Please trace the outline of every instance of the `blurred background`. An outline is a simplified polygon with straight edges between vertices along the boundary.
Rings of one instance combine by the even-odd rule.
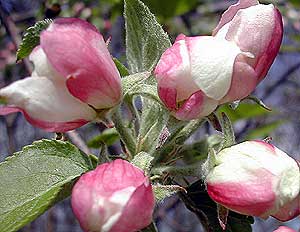
[[[268,136],[272,137],[272,143],[300,161],[300,20],[300,0],[280,0],[278,1],[260,1],[264,3],[273,3],[280,9],[284,20],[284,38],[281,50],[267,76],[258,87],[254,94],[265,102],[273,111],[269,112],[254,104],[246,103],[242,104],[234,111],[225,105],[221,108],[229,114],[233,122],[238,142],[248,139],[262,139]],[[45,18],[66,17],[79,17],[87,20],[98,27],[105,39],[111,38],[109,48],[113,56],[125,63],[124,19],[122,15],[123,7],[123,0],[88,0],[80,1],[74,0],[50,1],[34,0],[0,0],[0,89],[16,80],[28,76],[32,67],[28,59],[16,64],[16,51],[21,40],[23,31],[36,22]],[[216,26],[221,14],[229,5],[234,4],[237,0],[143,0],[151,9],[170,36],[173,42],[179,33],[183,33],[187,35],[209,35],[214,27]],[[47,133],[30,125],[20,113],[4,117],[0,116],[0,162],[16,151],[20,150],[25,145],[42,138],[53,138],[55,134]],[[174,196],[159,204],[155,212],[155,219],[160,232],[185,232],[202,231],[201,226],[196,216],[184,207],[178,197]],[[19,231],[25,232],[78,232],[82,231],[73,215],[68,198],[49,210],[29,225]],[[99,128],[92,123],[69,135],[71,140],[79,143],[88,141],[99,133]],[[253,232],[271,232],[281,224],[283,224],[272,218],[266,220],[256,219],[253,228]],[[300,232],[300,219],[295,219],[285,224]],[[208,126],[197,132],[196,137],[200,137],[212,132]]]

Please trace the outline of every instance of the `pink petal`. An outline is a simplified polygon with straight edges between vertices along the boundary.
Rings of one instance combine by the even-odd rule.
[[[45,130],[49,132],[64,132],[72,130],[82,126],[89,122],[83,119],[73,120],[75,121],[63,122],[49,122],[32,118],[29,114],[25,111],[17,107],[13,107],[8,106],[10,107],[0,107],[0,115],[6,115],[11,113],[22,112],[27,121],[31,124],[35,126]]]
[[[125,160],[117,159],[111,163],[102,165],[101,168],[96,169],[95,175],[98,175],[98,180],[103,184],[96,186],[95,191],[102,194],[109,196],[116,191],[123,189],[129,186],[136,187],[140,186],[145,181],[145,177],[143,172],[141,169],[137,168]]]
[[[223,205],[231,210],[242,214],[263,217],[263,218],[268,216],[269,211],[274,210],[276,198],[275,192],[272,190],[273,186],[272,182],[274,178],[270,172],[261,169],[256,171],[257,172],[255,176],[253,176],[251,180],[236,182],[212,183],[208,182],[207,187],[208,193],[212,199],[218,203]]]
[[[258,80],[257,74],[253,68],[247,63],[246,59],[249,59],[246,57],[242,54],[241,54],[239,55],[238,55],[235,61],[234,66],[233,75],[230,88],[228,92],[224,98],[220,101],[220,104],[233,101],[242,99],[248,96],[255,88],[257,84]]]
[[[169,92],[172,92],[172,104],[170,104],[170,100],[167,98],[165,93],[159,94],[165,98],[161,100],[164,102],[168,102],[168,108],[173,108],[175,107],[173,99],[174,97],[174,92],[176,92],[176,103],[186,99],[193,93],[199,89],[193,80],[192,81],[190,66],[190,60],[185,39],[188,38],[184,35],[180,34],[177,38],[173,46],[167,49],[163,54],[158,64],[155,69],[154,73],[158,82],[158,89],[161,90],[165,89]]]
[[[110,232],[137,231],[144,228],[150,224],[152,220],[152,216],[155,203],[154,194],[153,196],[152,188],[150,184],[145,182],[138,187],[133,194],[127,204],[123,210],[122,214],[119,219],[111,229]],[[148,182],[147,178],[144,180]]]
[[[242,51],[251,53],[255,57],[247,63],[253,66],[259,77],[266,74],[279,50],[282,38],[282,18],[278,10],[272,5],[264,5],[260,4],[248,8],[239,10],[232,20],[228,25],[228,29],[223,29],[215,36],[219,36],[223,37],[225,32],[225,38],[236,43]]]
[[[169,110],[176,110],[177,106],[176,97],[177,99],[177,92],[175,88],[175,87],[171,86],[173,85],[171,83],[170,86],[164,86],[163,82],[166,82],[163,80],[161,80],[158,85],[158,94],[161,100]]]
[[[259,4],[260,3],[256,0],[239,0],[238,3],[235,4],[230,6],[223,14],[219,23],[215,29],[213,31],[213,36],[217,34],[220,29],[226,24],[229,23],[240,9],[244,9],[249,7],[252,6]]]
[[[177,111],[174,112],[174,116],[178,119],[181,120],[190,120],[200,118],[208,115],[216,109],[217,105],[217,101],[207,98],[203,92],[199,90],[190,96]]]
[[[275,14],[274,19],[274,28],[271,37],[272,38],[269,43],[266,47],[267,47],[263,54],[262,53],[260,57],[255,68],[255,70],[258,74],[259,80],[258,78],[258,82],[262,80],[262,78],[264,78],[272,64],[279,51],[282,40],[283,30],[283,26],[282,17],[278,9],[275,9],[274,14]]]
[[[72,18],[62,18],[54,21],[47,30],[42,32],[41,37],[41,45],[53,67],[58,72],[67,79],[67,86],[72,95],[89,104],[98,109],[109,108],[116,105],[120,101],[121,95],[121,87],[120,76],[116,67],[110,55],[102,36],[94,26],[83,20]]]

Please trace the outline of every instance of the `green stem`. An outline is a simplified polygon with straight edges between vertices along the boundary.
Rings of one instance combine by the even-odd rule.
[[[166,162],[166,156],[168,160],[174,156],[168,158],[168,154],[172,154],[171,153],[176,155],[177,151],[192,134],[207,120],[204,118],[201,119],[199,119],[191,121],[179,131],[176,132],[176,136],[172,135],[172,139],[166,142],[167,143],[158,150],[158,154],[154,162],[156,164],[162,162]]]
[[[136,142],[133,135],[129,128],[125,125],[124,124],[124,119],[123,119],[121,114],[120,109],[117,109],[112,116],[112,120],[114,123],[115,127],[119,134],[129,153],[129,156],[132,157],[135,155],[136,149]]]

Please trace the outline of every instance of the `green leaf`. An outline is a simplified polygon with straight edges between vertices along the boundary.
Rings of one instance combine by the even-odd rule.
[[[94,138],[87,142],[88,147],[93,148],[99,148],[103,145],[100,144],[103,143],[109,146],[113,145],[116,141],[120,139],[119,134],[115,128],[111,128],[104,130],[101,134],[94,137]]]
[[[257,104],[253,104],[241,102],[235,110],[231,108],[230,108],[228,104],[221,106],[218,110],[218,112],[225,112],[231,120],[232,122],[236,122],[237,121],[251,118],[255,118],[267,115],[273,113],[273,110],[272,112],[268,111]]]
[[[169,117],[169,113],[159,104],[155,101],[146,98],[142,98],[143,109],[140,120],[140,127],[138,136],[137,141],[137,147],[136,151],[138,152],[143,151],[147,152],[151,155],[155,151],[158,145],[160,135],[163,129],[166,125]]]
[[[153,190],[155,197],[156,201],[159,202],[163,201],[165,198],[170,197],[177,193],[181,191],[187,191],[184,188],[178,185],[166,185],[156,184],[158,185],[153,185]]]
[[[224,140],[222,145],[222,149],[229,147],[235,144],[236,143],[235,138],[234,131],[230,120],[226,114],[227,113],[222,112],[221,117],[221,121],[222,131],[224,135]]]
[[[92,164],[89,158],[73,145],[67,142],[52,140],[41,140],[23,148],[23,150],[8,158],[0,164],[0,231],[11,232],[19,229],[32,221],[52,206],[57,202],[69,196],[75,179],[92,168]]]
[[[129,71],[128,70],[117,58],[113,58],[113,60],[121,76],[122,77],[127,76],[129,75]]]
[[[126,76],[123,78],[122,79],[122,88],[124,93],[124,97],[126,97],[126,95],[131,95],[132,89],[134,88],[138,88],[136,87],[146,82],[145,81],[145,80],[150,77],[151,73],[149,72],[140,72],[142,73],[131,74],[133,75]]]
[[[27,28],[24,35],[21,43],[17,51],[17,61],[18,61],[26,57],[30,54],[34,47],[35,47],[40,44],[40,33],[49,26],[52,22],[52,20],[50,19],[44,19],[44,20],[36,22],[34,26]]]
[[[146,5],[139,0],[124,0],[124,11],[126,34],[126,54],[130,72],[133,73],[145,71],[151,71],[154,67],[162,54],[171,44],[167,34],[164,31]]]
[[[203,119],[199,119],[193,120],[186,124],[181,126],[174,131],[169,137],[163,146],[157,150],[157,155],[156,155],[154,163],[156,164],[162,162],[166,162],[171,158],[175,158],[168,155],[171,153],[176,155],[178,150],[182,147],[185,142],[196,130],[200,128],[200,126],[207,120],[202,118]]]
[[[187,194],[181,194],[181,197],[186,205],[188,209],[195,213],[201,220],[201,222],[206,229],[210,232],[252,232],[251,224],[255,223],[253,217],[241,215],[237,213],[230,211],[227,219],[227,223],[226,230],[223,230],[219,224],[218,216],[217,211],[217,204],[211,199],[207,193],[206,188],[203,182],[199,180],[194,183],[187,188]]]
[[[152,167],[153,156],[152,156],[145,152],[141,152],[134,156],[134,159],[130,162],[134,165],[145,171],[145,172],[147,176]]]
[[[208,157],[207,156],[209,149],[212,148],[216,151],[219,151],[222,145],[223,140],[223,136],[216,134],[209,136],[199,141],[195,141],[194,143],[188,144],[184,144],[178,153],[178,156],[182,156],[184,161],[188,164],[192,164],[199,161],[203,160]]]
[[[246,136],[246,139],[249,140],[253,139],[264,138],[270,135],[270,133],[271,133],[285,122],[284,120],[279,120],[262,126],[250,131]]]

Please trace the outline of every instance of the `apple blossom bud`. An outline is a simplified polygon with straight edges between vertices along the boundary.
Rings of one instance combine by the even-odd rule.
[[[274,232],[297,232],[295,230],[285,226],[280,226],[279,228],[273,231]]]
[[[207,191],[211,198],[218,203],[238,213],[266,218],[271,215],[282,221],[290,220],[300,214],[299,208],[300,180],[300,170],[296,161],[285,153],[272,145],[261,141],[247,141],[222,150],[215,157],[215,165],[208,173],[206,177]]]
[[[282,19],[278,10],[272,5],[263,5],[254,0],[242,0],[230,7],[224,14],[218,26],[214,31],[213,36],[205,36],[187,37],[181,34],[177,38],[173,46],[165,51],[161,57],[154,71],[158,84],[158,92],[161,100],[177,119],[182,120],[190,120],[206,116],[213,112],[219,104],[241,99],[249,95],[266,74],[278,53],[283,33]]]
[[[34,63],[35,69],[30,77],[15,82],[7,87],[0,89],[0,98],[4,100],[8,106],[0,107],[0,115],[4,115],[16,112],[21,111],[29,122],[36,126],[52,132],[63,132],[77,128],[96,118],[102,116],[98,112],[105,112],[119,103],[121,99],[121,89],[120,76],[107,48],[102,36],[94,26],[83,20],[72,18],[62,18],[56,20],[45,30],[41,34],[40,39],[41,45],[36,47],[32,52],[29,59]]]
[[[249,95],[255,88],[258,83],[265,77],[279,50],[283,35],[283,28],[282,17],[279,11],[271,4],[267,5],[261,4],[256,0],[239,0],[236,4],[229,7],[227,11],[225,11],[219,23],[213,32],[213,36],[226,39],[226,40],[234,43],[245,53],[238,56],[235,61],[232,79],[230,89],[226,95],[222,100],[221,103],[228,102],[241,99]],[[250,56],[246,54],[251,54]]]
[[[93,231],[110,232],[133,232],[142,229],[151,223],[154,206],[155,202],[151,184],[142,170],[123,160],[118,159],[110,163],[106,163],[99,166],[94,170],[82,175],[73,188],[71,202],[73,211],[84,231],[95,232]]]

